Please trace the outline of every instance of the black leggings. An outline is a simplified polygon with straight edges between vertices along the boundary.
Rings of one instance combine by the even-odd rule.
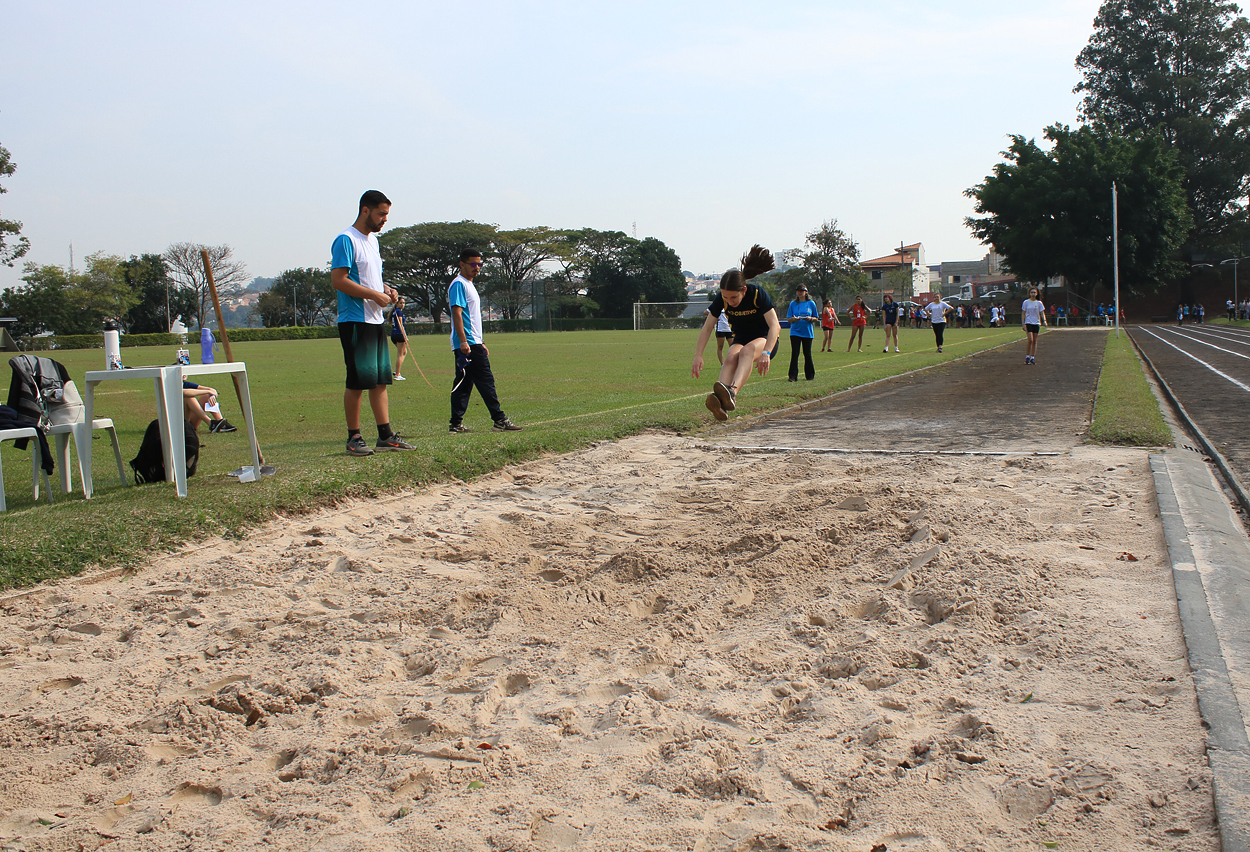
[[[939,348],[943,345],[944,333],[946,322],[941,322],[939,323],[932,323],[932,328],[935,334],[936,340],[936,344]]]
[[[797,380],[798,374],[798,361],[800,349],[803,353],[805,361],[804,371],[806,379],[810,380],[814,378],[815,372],[811,351],[813,338],[790,336],[792,348],[789,375],[790,380]]]

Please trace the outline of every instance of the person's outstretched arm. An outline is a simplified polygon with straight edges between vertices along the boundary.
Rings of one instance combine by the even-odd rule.
[[[692,376],[697,379],[700,375],[704,363],[703,354],[710,337],[714,333],[718,318],[709,312],[701,329],[696,345],[696,349],[691,368]]]

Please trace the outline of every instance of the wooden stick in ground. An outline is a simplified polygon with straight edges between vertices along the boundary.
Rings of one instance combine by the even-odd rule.
[[[230,344],[211,267],[209,255],[207,249],[201,249],[201,256],[214,309],[219,328],[219,332],[226,355],[228,363],[234,363]],[[241,412],[244,411],[242,392],[237,375],[231,374],[232,380]],[[257,447],[259,459],[263,465],[265,461],[258,442]]]

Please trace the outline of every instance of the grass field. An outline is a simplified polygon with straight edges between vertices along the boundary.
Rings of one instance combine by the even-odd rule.
[[[234,345],[235,358],[247,362],[260,446],[278,474],[259,483],[241,484],[224,474],[248,461],[246,430],[227,435],[200,434],[205,445],[186,500],[176,499],[169,483],[126,488],[118,485],[105,433],[95,432],[95,497],[57,494],[55,505],[31,503],[28,454],[17,452],[9,441],[0,446],[9,511],[0,517],[0,589],[20,586],[98,566],[130,565],[213,534],[239,536],[276,514],[301,512],[351,498],[391,493],[441,480],[468,479],[513,463],[651,429],[697,431],[713,422],[702,401],[716,374],[715,342],[709,343],[703,379],[689,376],[695,331],[658,331],[495,335],[487,340],[503,408],[526,431],[498,435],[475,393],[465,422],[475,431],[455,436],[447,433],[452,360],[446,338],[413,337],[414,354],[435,389],[428,387],[414,368],[404,368],[410,380],[391,386],[391,423],[418,451],[354,458],[344,455],[343,364],[337,340],[252,342]],[[753,377],[741,395],[736,417],[746,417],[1019,339],[1019,328],[948,331],[944,354],[935,353],[928,330],[901,331],[902,354],[881,354],[881,331],[867,331],[867,353],[844,353],[847,331],[838,330],[835,353],[817,353],[817,378],[792,384],[787,381],[789,344],[783,332],[781,355],[767,378]],[[155,410],[150,381],[106,383],[96,397],[96,415],[116,421],[125,459],[132,457]],[[56,352],[74,377],[102,366],[102,350]],[[174,352],[163,348],[122,350],[129,365],[169,363]],[[219,382],[226,417],[242,425],[230,384]],[[365,436],[375,438],[371,415],[365,413]]]
[[[1170,444],[1172,439],[1171,433],[1164,421],[1156,398],[1150,388],[1145,375],[1144,367],[1126,333],[1117,338],[1114,334],[1108,334],[1102,370],[1100,374],[1093,418],[1089,432],[1091,440],[1098,443],[1143,446],[1160,446]]]

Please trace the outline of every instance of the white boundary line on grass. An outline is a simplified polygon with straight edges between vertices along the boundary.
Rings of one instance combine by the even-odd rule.
[[[702,398],[707,395],[707,391],[701,391],[694,394],[636,404],[619,408],[590,412],[543,421],[531,422],[524,424],[530,427],[546,425],[599,415],[610,414],[648,407]],[[992,350],[1020,340],[1013,340],[1002,344],[935,364],[854,386],[814,400],[808,400],[761,416],[767,417],[796,408],[801,408],[830,398],[839,394],[869,386],[878,382],[907,375],[958,361],[975,354]],[[836,366],[828,369],[839,370],[859,366],[871,362],[871,357],[862,360]],[[988,334],[949,345],[952,347],[963,346],[986,339]],[[736,422],[749,423],[754,421],[734,421]],[[766,377],[763,381],[771,380]]]

